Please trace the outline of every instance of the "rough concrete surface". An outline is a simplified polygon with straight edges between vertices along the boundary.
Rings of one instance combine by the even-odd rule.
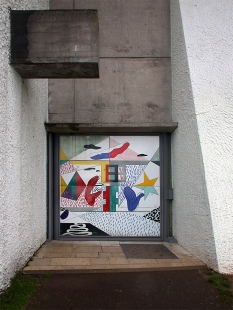
[[[158,122],[163,123],[167,123],[171,122],[171,109],[170,74],[170,59],[122,58],[101,58],[99,63],[100,75],[100,79],[64,80],[49,80],[49,121],[53,123],[70,123],[74,122],[79,123],[105,124],[106,123],[121,127],[125,124],[135,124],[138,126],[148,126],[148,124]]]
[[[119,0],[74,0],[74,9],[96,9],[98,10],[100,33],[100,57],[156,57],[170,57],[170,18],[169,0],[129,0],[125,1]]]
[[[118,0],[50,0],[50,9],[97,9],[99,21],[100,39],[99,48],[100,46],[100,57],[170,57],[170,36],[169,5],[169,0],[128,0],[126,1]]]
[[[46,235],[46,134],[43,123],[47,120],[47,81],[27,81],[22,79],[9,64],[10,36],[10,20],[9,7],[12,9],[46,9],[48,5],[47,1],[23,1],[1,0],[0,23],[0,103],[1,107],[0,120],[0,184],[1,188],[0,195],[0,211],[1,215],[0,230],[0,290],[5,288],[9,283],[15,272],[24,266],[27,261],[45,240]]]
[[[154,125],[163,127],[163,123],[171,123],[171,74],[170,51],[170,12],[168,0],[129,0],[125,1],[117,0],[81,0],[73,1],[73,7],[71,1],[66,2],[58,0],[50,2],[50,9],[62,9],[97,9],[99,22],[99,65],[100,79],[94,79],[66,81],[49,80],[49,123],[61,123],[92,124],[92,126],[115,127],[130,127],[135,126],[148,128]],[[64,93],[68,85],[68,94],[60,96],[60,89]]]
[[[97,10],[11,10],[11,63],[19,74],[24,78],[99,78],[98,65],[98,59],[99,31]]]
[[[229,0],[223,1],[171,0],[172,46],[172,58],[173,120],[179,123],[178,129],[174,133],[172,137],[172,155],[174,198],[173,209],[173,218],[174,234],[180,244],[203,261],[213,268],[223,273],[233,273],[233,249],[232,245],[233,227],[233,218],[232,195],[233,181],[232,177],[233,171],[232,159],[233,147],[233,137],[232,133],[233,121],[232,91],[233,87],[233,68],[232,64],[233,36],[233,2]]]

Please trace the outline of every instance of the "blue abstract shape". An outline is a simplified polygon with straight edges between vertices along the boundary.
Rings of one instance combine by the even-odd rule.
[[[128,210],[131,212],[135,210],[136,209],[138,205],[140,200],[144,195],[145,194],[141,193],[136,197],[136,195],[134,191],[129,187],[125,187],[124,189],[124,193],[125,197],[126,197]]]
[[[69,210],[65,210],[60,216],[61,219],[63,220],[67,218],[69,214]]]
[[[132,188],[133,186],[145,169],[147,165],[126,165],[126,182],[120,182],[119,187],[119,192],[118,196],[119,206],[121,205],[125,197],[124,192],[123,192],[125,187],[129,187]]]
[[[109,159],[110,157],[110,153],[109,152],[107,153],[103,153],[92,156],[90,158],[94,160]]]

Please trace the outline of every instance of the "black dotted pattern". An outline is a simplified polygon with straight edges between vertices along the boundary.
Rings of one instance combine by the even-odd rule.
[[[160,222],[160,207],[156,208],[158,209],[154,209],[149,213],[143,216],[145,218],[153,221],[161,223]]]

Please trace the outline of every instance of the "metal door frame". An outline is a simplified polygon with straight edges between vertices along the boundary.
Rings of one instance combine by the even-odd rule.
[[[59,201],[60,186],[59,181],[60,177],[59,172],[59,139],[60,135],[71,135],[62,133],[58,134],[52,133],[48,133],[48,189],[47,234],[48,241],[55,240],[77,240],[81,241],[94,240],[100,240],[135,241],[157,241],[174,242],[174,238],[172,237],[171,212],[171,201],[173,197],[172,189],[170,188],[171,184],[170,149],[170,143],[171,139],[169,133],[142,133],[144,134],[136,133],[126,133],[122,134],[105,132],[106,133],[98,133],[98,135],[112,135],[153,136],[159,136],[160,158],[160,233],[160,237],[126,237],[108,236],[76,237],[68,238],[60,236],[60,224]],[[71,134],[77,136],[80,134]],[[94,132],[93,135],[97,135]]]

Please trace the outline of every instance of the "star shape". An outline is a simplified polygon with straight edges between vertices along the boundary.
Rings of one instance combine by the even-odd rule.
[[[144,171],[144,182],[136,185],[134,186],[143,190],[144,190],[144,201],[150,193],[157,195],[158,195],[158,193],[154,187],[154,186],[158,179],[158,177],[150,180],[146,174]]]

